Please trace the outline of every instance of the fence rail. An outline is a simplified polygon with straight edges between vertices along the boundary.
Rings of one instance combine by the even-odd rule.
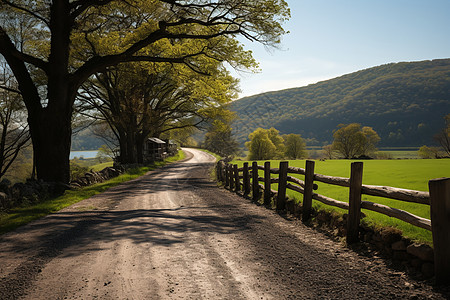
[[[429,181],[429,192],[417,191],[386,186],[362,185],[363,162],[355,162],[351,164],[351,178],[337,177],[314,173],[315,162],[307,159],[305,169],[289,166],[287,161],[280,162],[279,168],[271,168],[269,161],[260,166],[254,161],[250,167],[247,162],[240,168],[236,165],[226,164],[221,160],[217,165],[217,180],[224,182],[226,187],[237,192],[242,190],[244,195],[248,196],[252,190],[252,198],[255,202],[263,196],[265,205],[270,204],[274,196],[277,211],[286,209],[286,190],[289,189],[303,194],[302,209],[302,220],[306,223],[311,217],[311,208],[313,199],[328,205],[340,208],[348,211],[347,226],[347,243],[351,244],[358,241],[361,209],[371,210],[406,222],[412,225],[432,231],[435,259],[434,264],[437,283],[450,283],[450,178],[433,179]],[[362,194],[421,204],[430,205],[430,211],[431,219],[422,218],[406,211],[373,202],[360,200]],[[315,181],[349,188],[349,202],[341,201],[313,192],[319,188],[314,182]],[[288,174],[298,174],[306,176],[304,181]],[[278,184],[278,190],[272,190],[271,186],[274,182]],[[259,176],[259,170],[264,171],[264,177]],[[271,176],[276,173],[278,177]]]

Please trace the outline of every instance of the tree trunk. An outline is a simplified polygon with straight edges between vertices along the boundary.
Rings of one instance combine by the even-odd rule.
[[[33,143],[34,157],[36,165],[37,178],[47,182],[56,182],[69,183],[70,179],[70,165],[69,160],[71,144],[71,118],[62,113],[53,112],[48,107],[37,112],[29,113],[28,122]]]

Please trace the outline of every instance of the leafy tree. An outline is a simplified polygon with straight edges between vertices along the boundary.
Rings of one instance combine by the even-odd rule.
[[[440,158],[444,156],[444,153],[437,147],[429,147],[425,145],[419,148],[418,153],[419,157],[423,158],[424,159],[435,159]]]
[[[376,149],[375,145],[380,139],[376,132],[370,127],[363,127],[361,130],[361,125],[356,123],[346,125],[341,123],[338,127],[339,129],[335,130],[333,134],[334,140],[332,147],[346,159],[359,157],[360,156],[368,156],[373,153]]]
[[[2,22],[0,28],[0,51],[15,75],[21,93],[28,112],[28,122],[32,139],[38,178],[47,181],[70,182],[69,160],[71,137],[71,124],[76,96],[81,85],[95,73],[124,62],[141,61],[183,64],[199,73],[207,73],[200,62],[205,56],[221,61],[244,54],[249,59],[241,65],[232,60],[231,64],[237,68],[248,68],[254,61],[236,40],[223,38],[241,35],[250,40],[260,42],[268,46],[276,45],[284,31],[281,25],[290,15],[285,0],[244,1],[232,0],[207,1],[203,0],[192,2],[173,0],[145,1],[141,0],[121,1],[96,1],[74,0],[44,1],[4,0],[0,4],[0,20],[25,18],[34,33],[25,44],[17,44],[15,37],[18,30]],[[184,41],[209,41],[208,45],[200,44],[196,47],[185,47]],[[226,46],[230,51],[223,51]]]
[[[307,156],[306,148],[306,144],[301,135],[297,134],[289,134],[283,136],[285,149],[285,157],[289,159],[294,159],[303,158]]]
[[[85,86],[85,91],[81,96],[88,105],[85,110],[97,109],[101,115],[96,117],[108,123],[120,146],[120,163],[142,163],[144,159],[142,151],[144,142],[149,136],[158,137],[171,130],[196,127],[217,117],[224,113],[223,105],[236,96],[236,81],[223,70],[218,70],[218,65],[211,64],[211,76],[206,76],[178,67],[159,67],[152,64],[134,63],[132,65],[126,64],[106,70],[100,74],[96,74],[96,79],[90,80]]]
[[[334,150],[333,145],[326,145],[322,147],[323,152],[326,158],[331,159],[333,159],[335,155],[335,148]]]
[[[238,144],[232,135],[232,129],[228,122],[223,120],[215,120],[205,135],[204,147],[208,150],[217,154],[223,157],[234,156],[238,153],[239,149]]]
[[[362,146],[362,155],[367,156],[372,156],[377,151],[376,144],[381,140],[377,133],[374,131],[372,127],[365,126],[362,128],[362,132],[365,138],[365,142]]]
[[[449,114],[444,117],[446,125],[439,133],[434,136],[434,139],[440,144],[442,148],[446,153],[447,156],[450,156],[450,114]]]
[[[258,128],[253,132],[249,136],[250,141],[246,142],[245,145],[249,150],[249,160],[261,160],[270,159],[281,158],[284,152],[284,147],[283,140],[281,136],[279,136],[279,131],[273,128],[268,129]]]
[[[110,160],[113,158],[113,151],[106,145],[102,145],[98,150],[96,157],[96,158],[99,162],[100,163]]]

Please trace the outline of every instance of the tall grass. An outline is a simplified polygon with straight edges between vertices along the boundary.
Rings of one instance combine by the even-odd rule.
[[[32,221],[43,217],[49,214],[54,213],[66,207],[103,192],[112,187],[141,176],[150,171],[163,166],[167,164],[184,158],[184,153],[181,150],[177,155],[170,157],[163,161],[155,163],[149,166],[132,169],[121,175],[104,182],[93,185],[77,190],[67,190],[62,196],[44,201],[35,205],[24,207],[20,207],[12,209],[7,212],[0,213],[0,234],[10,231],[20,226],[28,223]]]
[[[428,191],[428,180],[441,177],[450,177],[450,159],[442,159],[440,160],[372,160],[364,161],[364,165],[363,184],[388,186],[423,191]],[[366,215],[365,221],[376,226],[392,226],[401,229],[404,235],[412,239],[430,244],[432,243],[431,232],[379,213],[363,210]],[[392,207],[404,210],[419,216],[430,219],[430,210],[428,205],[404,202],[385,198],[363,195],[362,200],[380,203]],[[315,173],[334,176],[346,177],[350,177],[350,165],[353,160],[328,160],[326,161],[316,161],[315,166]],[[342,187],[316,182],[319,187],[315,192],[338,200],[348,202],[349,192],[348,188]],[[346,211],[325,205],[313,199],[313,206],[317,209],[326,209],[335,210],[343,213]],[[299,160],[295,161],[289,161],[289,166],[305,168],[305,160]],[[288,190],[287,193],[290,198],[295,199],[303,199],[302,195],[296,192]],[[271,161],[271,168],[277,168],[280,161]],[[243,165],[242,161],[236,161],[237,165]],[[300,174],[298,178],[305,179]],[[273,185],[272,189],[276,189],[276,185]],[[263,165],[263,162],[258,162],[259,165]],[[259,176],[263,176],[262,170]]]

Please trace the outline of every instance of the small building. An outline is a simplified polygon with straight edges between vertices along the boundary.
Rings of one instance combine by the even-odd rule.
[[[166,144],[166,151],[170,157],[171,156],[176,155],[178,150],[178,146],[175,141],[171,140],[165,140]]]
[[[144,161],[156,161],[165,159],[168,155],[166,142],[158,138],[152,137],[153,138],[148,138],[146,142],[144,144],[144,152],[143,150]]]

